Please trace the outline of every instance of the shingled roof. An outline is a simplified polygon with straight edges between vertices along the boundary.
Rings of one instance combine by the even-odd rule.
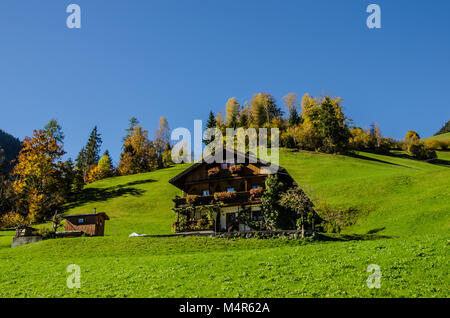
[[[248,152],[246,153],[239,152],[238,150],[224,147],[224,160],[226,160],[226,156],[225,152],[233,152],[234,162],[239,163],[253,163],[256,159],[256,164],[263,166],[271,167],[277,172],[274,174],[280,175],[280,179],[284,182],[288,184],[293,184],[294,182],[293,178],[289,174],[285,168],[276,165],[266,161],[258,158],[253,154]],[[214,155],[210,154],[198,161],[188,168],[169,180],[169,183],[179,188],[183,182],[185,177],[195,170],[203,165],[208,164],[208,162],[213,160]]]

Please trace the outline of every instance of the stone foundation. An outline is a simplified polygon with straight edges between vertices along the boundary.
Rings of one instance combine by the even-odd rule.
[[[11,247],[15,247],[28,244],[39,242],[43,240],[44,239],[40,236],[25,236],[21,237],[14,237],[12,242]]]

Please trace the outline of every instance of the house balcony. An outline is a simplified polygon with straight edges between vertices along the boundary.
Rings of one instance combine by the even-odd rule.
[[[235,192],[234,197],[230,198],[219,199],[215,199],[214,195],[202,196],[197,196],[194,202],[188,203],[185,198],[177,197],[173,200],[175,204],[175,208],[185,208],[191,206],[213,205],[214,204],[221,205],[219,204],[230,205],[253,204],[258,204],[261,202],[260,197],[261,196],[253,195],[253,197],[249,191],[245,191],[241,192]]]

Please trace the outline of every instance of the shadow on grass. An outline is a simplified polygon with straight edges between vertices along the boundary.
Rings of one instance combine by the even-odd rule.
[[[450,162],[449,160],[439,159],[433,159],[428,161],[429,163],[437,165],[446,167],[450,167]]]
[[[386,227],[381,227],[383,228],[376,228],[368,231],[366,234],[374,234],[382,231],[386,229]]]
[[[73,201],[64,206],[64,210],[66,211],[83,205],[89,203],[104,201],[126,195],[135,196],[142,196],[145,190],[133,188],[129,186],[152,182],[156,182],[150,179],[146,180],[132,182],[122,185],[106,188],[88,188],[84,189],[78,194],[74,197]]]
[[[404,165],[394,163],[378,159],[369,157],[359,154],[353,153],[349,153],[351,154],[347,154],[347,156],[352,157],[358,159],[366,160],[390,165],[403,167],[411,169],[411,167]],[[384,154],[382,155],[391,156],[390,154],[389,154]],[[374,154],[376,154],[375,152]],[[395,155],[394,157],[396,157]]]
[[[119,187],[123,187],[139,185],[144,184],[156,182],[156,180],[152,179],[146,179],[144,180],[139,180],[127,183],[119,186]]]
[[[405,153],[393,152],[389,152],[391,153],[384,154],[387,156],[404,159],[426,162],[432,164],[446,167],[450,167],[450,162],[449,160],[439,159],[423,160],[419,160],[414,157],[409,155]]]
[[[317,233],[315,239],[315,240],[320,241],[343,241],[341,242],[350,241],[368,241],[382,239],[390,239],[395,237],[393,236],[382,235],[370,234],[345,234],[321,233]]]

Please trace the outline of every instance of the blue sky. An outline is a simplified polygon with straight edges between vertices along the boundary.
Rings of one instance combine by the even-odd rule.
[[[281,97],[288,93],[342,96],[345,113],[363,128],[376,120],[385,136],[402,138],[411,128],[423,136],[432,136],[450,117],[449,93],[450,89],[450,1],[315,0],[301,1],[229,0],[225,1],[171,0],[152,1],[48,0],[1,0],[0,8],[0,128],[20,138],[31,134],[33,129],[41,128],[52,116],[60,122],[66,135],[65,149],[73,158],[86,141],[93,126],[97,124],[104,140],[103,150],[109,149],[117,163],[121,148],[121,141],[129,118],[135,115],[152,135],[161,116],[166,116],[172,129],[178,127],[192,128],[194,119],[206,119],[209,110],[223,110],[227,98],[235,96],[242,104],[258,91],[270,92],[281,103]],[[366,6],[371,3],[379,4],[382,11],[382,29],[371,30],[366,27]],[[79,4],[82,10],[82,28],[78,30],[66,28],[66,7],[71,3]]]

